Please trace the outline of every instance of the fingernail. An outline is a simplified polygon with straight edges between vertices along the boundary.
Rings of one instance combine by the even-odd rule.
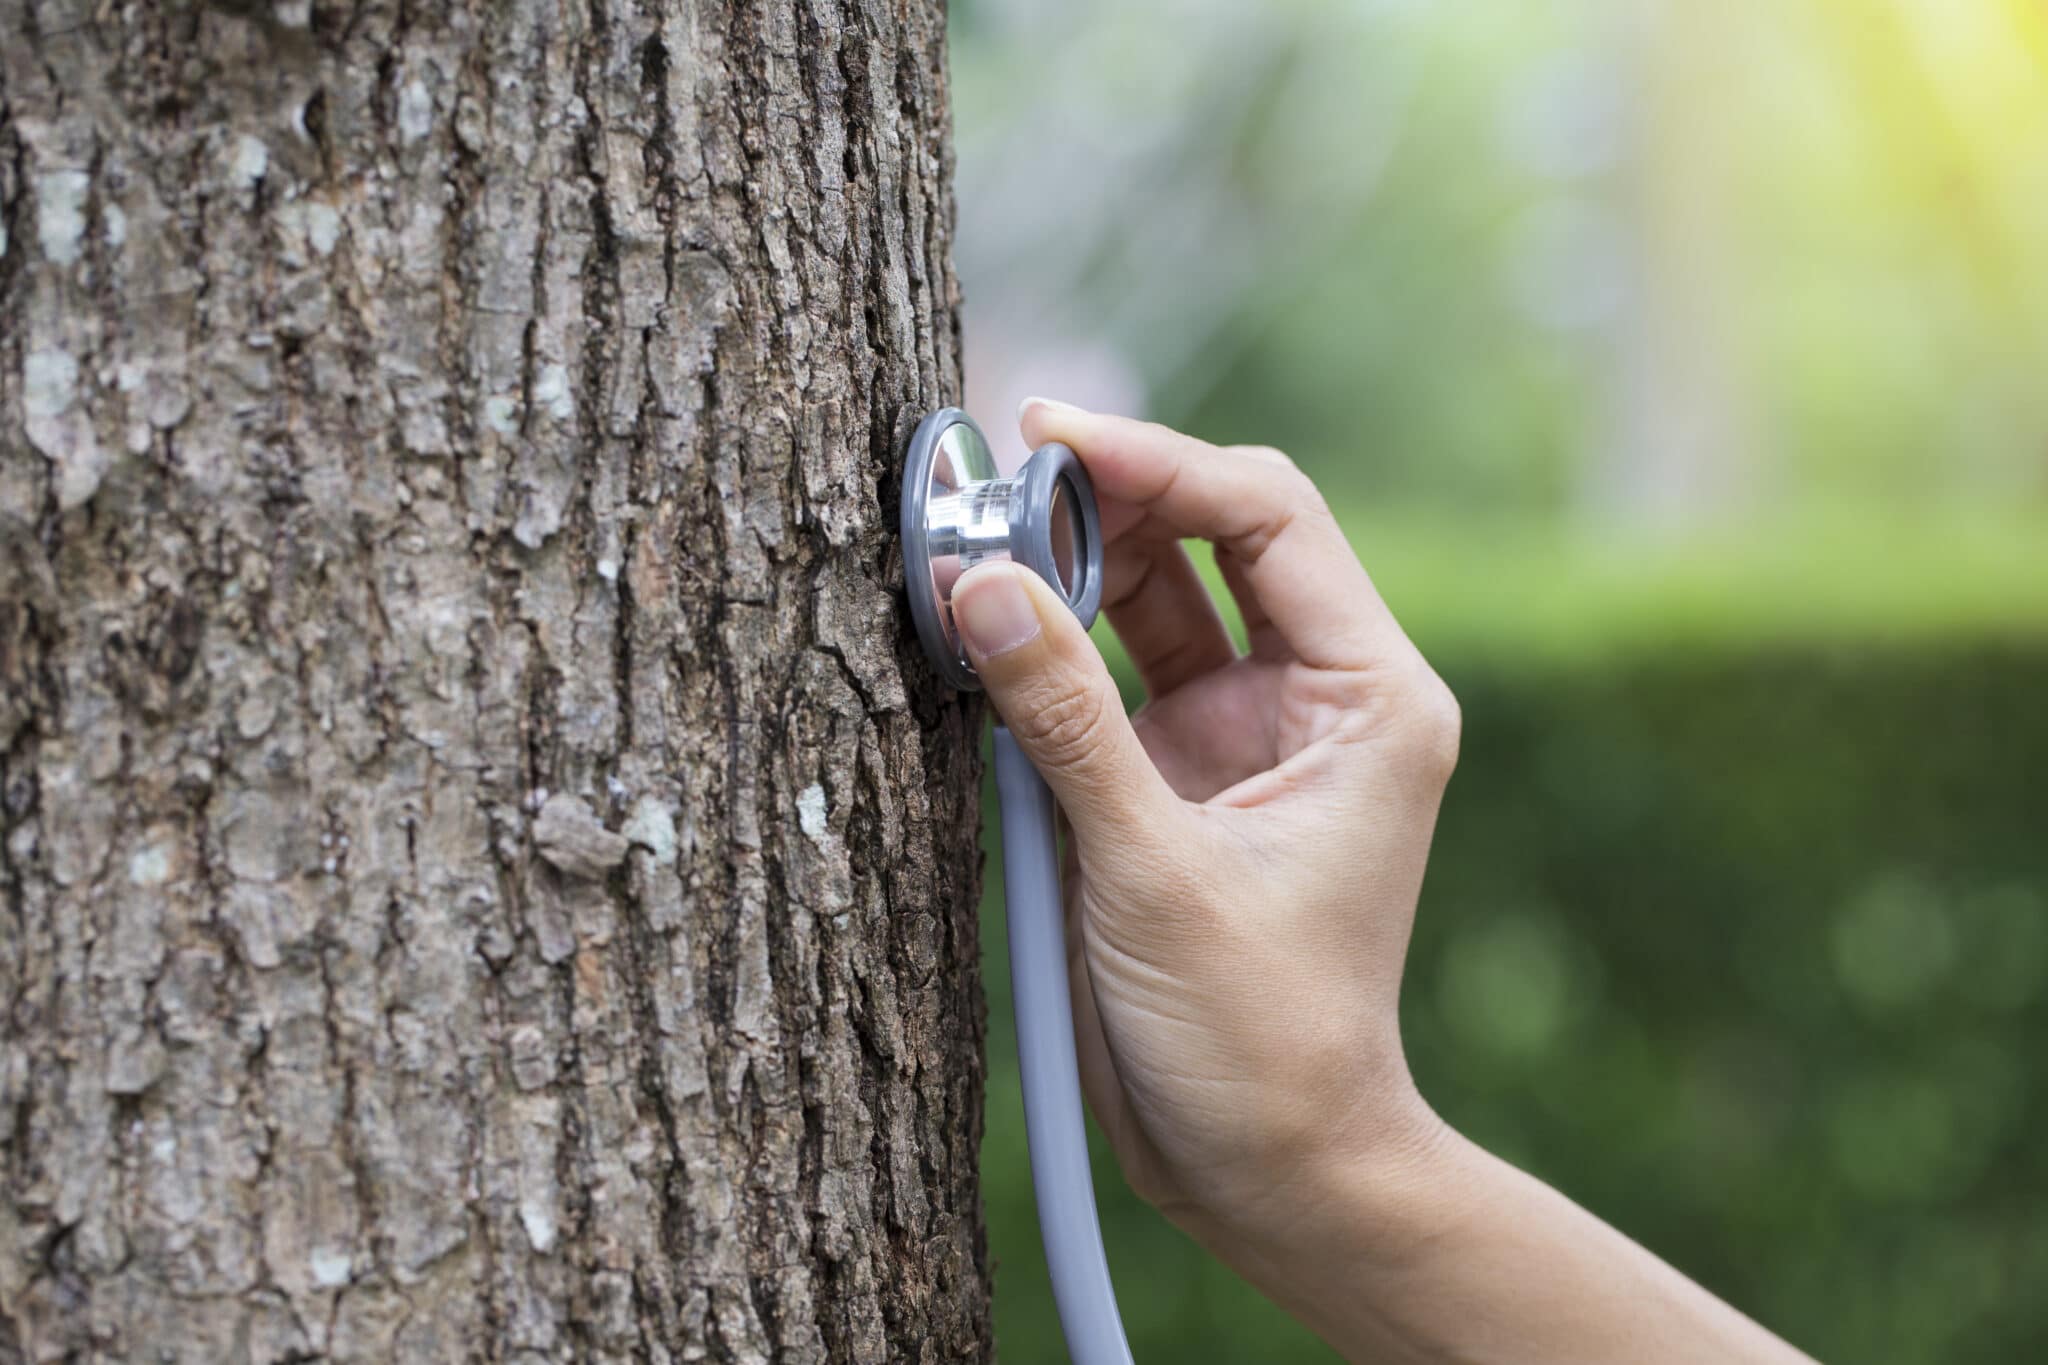
[[[1028,396],[1019,404],[1018,417],[1020,424],[1033,407],[1041,407],[1050,411],[1061,412],[1078,413],[1084,410],[1073,404],[1059,400],[1040,396]]]
[[[1001,655],[1026,643],[1040,634],[1040,623],[1031,600],[1020,579],[1020,570],[1008,566],[983,572],[973,572],[962,578],[951,602],[956,622],[973,653],[982,657]]]

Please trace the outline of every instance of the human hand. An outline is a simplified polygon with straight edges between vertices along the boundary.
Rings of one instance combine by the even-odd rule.
[[[956,585],[952,605],[971,659],[1007,726],[1052,787],[1070,827],[1066,896],[1076,1034],[1086,1096],[1135,1190],[1257,1282],[1287,1278],[1279,1262],[1311,1248],[1336,1184],[1399,1179],[1439,1126],[1410,1083],[1396,1021],[1400,974],[1439,800],[1456,756],[1460,719],[1452,696],[1397,626],[1313,484],[1277,451],[1215,447],[1159,426],[1033,401],[1021,418],[1029,442],[1065,441],[1084,461],[1100,498],[1105,546],[1104,609],[1141,675],[1149,700],[1129,719],[1099,654],[1057,594],[1018,565],[979,566]],[[1181,538],[1209,539],[1248,628],[1250,653],[1240,658]]]
[[[1409,1080],[1396,1014],[1403,961],[1440,798],[1455,760],[1460,728],[1457,704],[1396,624],[1312,484],[1276,451],[1212,446],[1164,428],[1033,399],[1020,418],[1030,442],[1065,441],[1086,465],[1102,503],[1105,609],[1144,681],[1148,702],[1130,719],[1098,653],[1061,599],[1030,571],[1009,563],[975,567],[954,586],[953,609],[971,660],[1009,729],[1045,778],[1068,820],[1067,938],[1079,1063],[1088,1099],[1134,1189],[1353,1359],[1558,1361],[1805,1361],[1802,1355],[1549,1187],[1475,1147],[1434,1117]],[[1180,541],[1208,538],[1248,627],[1249,654],[1238,655]]]

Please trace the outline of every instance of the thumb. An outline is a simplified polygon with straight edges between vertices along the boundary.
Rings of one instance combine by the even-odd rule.
[[[960,578],[951,597],[954,617],[970,659],[1006,726],[1047,782],[1083,842],[1098,834],[1137,839],[1156,832],[1175,798],[1143,750],[1101,656],[1070,609],[1033,571],[1012,562],[979,565]]]

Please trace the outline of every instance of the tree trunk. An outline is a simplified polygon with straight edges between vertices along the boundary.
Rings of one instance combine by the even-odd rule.
[[[899,610],[895,457],[919,412],[959,393],[942,10],[933,0],[691,5],[678,0],[0,0],[0,993],[0,1359],[949,1361],[988,1357],[987,1270],[976,1180],[982,1076],[976,925],[977,713],[941,694]]]

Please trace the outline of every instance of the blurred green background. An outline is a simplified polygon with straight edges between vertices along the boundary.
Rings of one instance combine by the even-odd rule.
[[[2048,8],[2034,0],[1537,0],[1521,3],[956,2],[952,41],[971,411],[1021,459],[1007,415],[1027,392],[1156,417],[1215,439],[1281,445],[1322,482],[1386,598],[1465,703],[1465,754],[1448,795],[1408,970],[1403,1023],[1424,1094],[1467,1134],[1541,1175],[1813,1353],[1858,1361],[2007,1361],[2048,1355],[2048,1088],[2048,576]],[[1134,1200],[1097,1152],[1111,1259],[1139,1360],[1322,1361],[1333,1357]],[[985,1158],[1000,1350],[1013,1363],[1062,1360],[1030,1199],[996,886],[988,907],[992,1070]]]

